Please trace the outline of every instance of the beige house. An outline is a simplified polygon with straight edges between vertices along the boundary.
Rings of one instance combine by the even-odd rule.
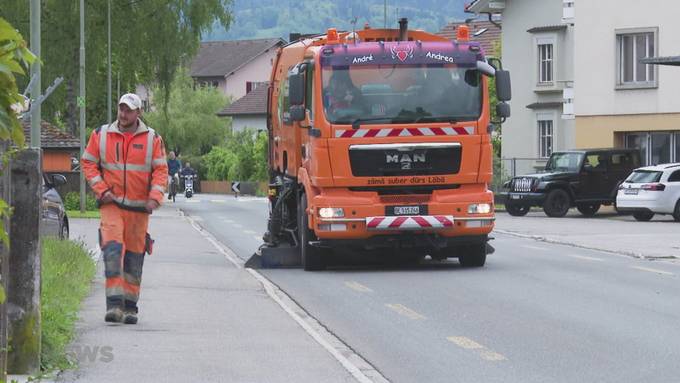
[[[680,24],[676,22],[680,6],[678,0],[652,0],[644,2],[631,0],[475,0],[467,7],[469,12],[503,14],[503,60],[513,77],[513,115],[503,127],[503,157],[545,157],[555,150],[574,148],[619,147],[639,148],[644,164],[680,161],[680,103],[676,97],[680,86],[680,69],[669,66],[649,65],[641,61],[649,57],[677,55],[680,51]],[[537,159],[532,166],[541,165]]]
[[[190,73],[197,83],[212,86],[218,88],[232,100],[238,100],[257,87],[269,81],[276,50],[286,42],[279,38],[267,39],[243,40],[203,42],[197,55],[192,62]]]

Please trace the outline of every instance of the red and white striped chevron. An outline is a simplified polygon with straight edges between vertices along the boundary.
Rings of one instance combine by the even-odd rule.
[[[448,228],[453,227],[454,217],[449,215],[437,215],[429,216],[390,216],[368,217],[366,219],[367,230],[415,230]]]
[[[357,138],[366,137],[370,138],[375,137],[399,137],[422,136],[442,136],[465,135],[470,135],[474,134],[474,127],[421,127],[417,128],[394,128],[372,129],[359,129],[337,130],[335,132],[335,138]]]

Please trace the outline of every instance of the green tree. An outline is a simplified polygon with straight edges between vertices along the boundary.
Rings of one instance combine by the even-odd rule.
[[[144,116],[149,125],[160,133],[163,137],[168,150],[173,150],[178,154],[200,156],[210,151],[213,146],[224,143],[230,128],[230,119],[220,118],[216,114],[228,104],[228,100],[219,90],[211,87],[196,86],[185,71],[180,71],[172,83],[170,92],[167,96],[160,88],[154,89],[155,101],[167,105],[166,110],[158,109]]]
[[[245,131],[229,134],[224,145],[213,147],[211,151],[203,157],[203,166],[205,167],[208,180],[251,181],[263,181],[267,180],[267,150],[268,140],[266,132],[257,133],[252,130],[246,129]]]
[[[114,106],[116,95],[117,83],[119,77],[121,93],[134,91],[137,84],[157,84],[166,98],[178,67],[190,61],[197,51],[201,38],[216,25],[227,29],[232,21],[230,11],[232,0],[111,0],[112,69]],[[43,105],[44,118],[51,121],[62,119],[71,132],[76,133],[78,114],[76,103],[79,65],[79,1],[42,0],[41,59],[43,63],[42,82],[45,88],[57,77],[63,76],[65,81]],[[87,126],[92,128],[102,124],[106,120],[107,46],[107,0],[86,0],[86,58]],[[20,32],[27,36],[29,30],[29,0],[0,0],[0,15],[16,25]]]

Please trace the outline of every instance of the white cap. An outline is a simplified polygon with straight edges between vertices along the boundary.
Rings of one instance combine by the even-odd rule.
[[[140,109],[142,105],[141,98],[140,100],[139,96],[133,93],[128,93],[123,95],[120,99],[119,104],[126,104],[130,109],[135,110]]]

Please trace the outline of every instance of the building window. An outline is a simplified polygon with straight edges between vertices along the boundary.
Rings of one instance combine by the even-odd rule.
[[[640,30],[642,31],[627,33],[617,33],[617,71],[618,77],[617,82],[620,87],[652,87],[656,86],[656,65],[641,64],[639,60],[645,58],[656,56],[656,30]]]
[[[680,162],[680,133],[676,132],[634,132],[625,134],[625,147],[639,149],[642,163],[644,165],[653,165],[674,162]]]
[[[551,43],[538,43],[538,80],[539,84],[552,84],[554,75],[553,71],[554,65],[554,58],[553,53],[554,45]]]
[[[548,158],[552,154],[553,148],[553,132],[554,120],[550,119],[539,118],[538,123],[538,136],[539,140],[538,145],[538,153],[539,157],[544,158]]]

